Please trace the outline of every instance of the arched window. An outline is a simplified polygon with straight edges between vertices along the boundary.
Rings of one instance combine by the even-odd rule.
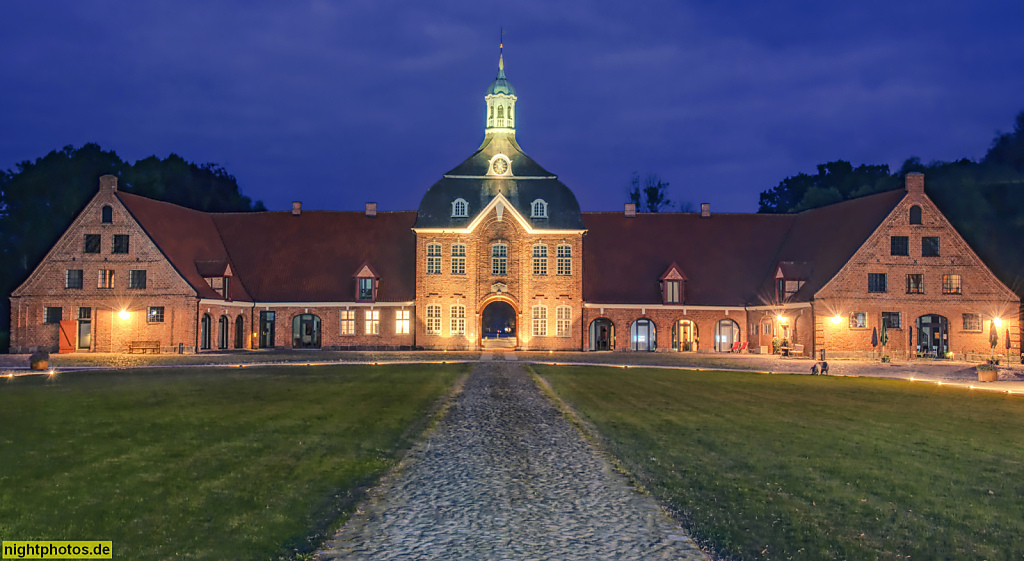
[[[918,225],[922,224],[922,212],[921,207],[917,205],[913,205],[910,209],[909,216],[909,223],[913,225]]]
[[[715,350],[718,352],[729,352],[732,348],[733,344],[740,341],[740,330],[738,324],[734,321],[730,319],[723,319],[716,323],[715,332]]]
[[[201,319],[200,332],[200,350],[206,350],[211,348],[211,339],[212,319],[209,314],[204,314]]]
[[[112,207],[109,205],[104,205],[101,210],[101,223],[112,223]]]
[[[240,349],[244,348],[244,320],[242,315],[240,315],[236,318],[235,325],[235,330],[234,349]]]
[[[318,315],[311,314],[301,314],[293,317],[293,348],[319,348],[321,345],[321,321]]]
[[[504,107],[499,105],[497,112],[497,127],[505,127],[504,118]]]
[[[219,319],[218,325],[219,329],[218,338],[218,349],[227,349],[228,347],[230,322],[226,315],[222,315]]]
[[[531,204],[531,218],[548,218],[547,210],[548,204],[542,199],[535,199]]]
[[[468,205],[466,199],[459,198],[452,202],[452,217],[468,217]]]
[[[631,326],[630,331],[631,348],[635,351],[656,351],[656,330],[654,322],[645,318],[637,319]]]

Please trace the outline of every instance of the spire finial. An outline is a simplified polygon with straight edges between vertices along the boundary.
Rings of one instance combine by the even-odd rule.
[[[504,33],[503,26],[500,30],[499,45],[499,78],[505,78],[504,74],[503,57],[503,37]]]

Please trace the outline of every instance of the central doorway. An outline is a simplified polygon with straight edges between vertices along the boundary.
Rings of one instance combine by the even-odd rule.
[[[495,301],[486,306],[481,315],[481,346],[485,348],[515,348],[517,344],[517,313],[511,305],[503,301]]]
[[[948,330],[948,320],[943,316],[935,314],[929,314],[917,318],[918,339],[917,350],[919,356],[929,358],[946,358],[949,349]]]
[[[293,348],[319,348],[321,345],[321,321],[319,316],[312,314],[301,314],[293,317]]]

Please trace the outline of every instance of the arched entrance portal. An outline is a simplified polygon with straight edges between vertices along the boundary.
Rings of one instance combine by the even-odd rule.
[[[635,351],[656,351],[656,330],[653,321],[645,318],[641,318],[633,322],[630,329],[631,348]]]
[[[678,320],[673,324],[672,343],[673,350],[684,352],[691,352],[697,350],[698,333],[696,324],[690,320]]]
[[[607,351],[614,350],[614,324],[610,319],[604,318],[598,318],[591,322],[590,326],[589,351]]]
[[[916,321],[918,333],[917,351],[920,357],[945,358],[949,351],[948,328],[948,319],[935,313],[919,317]]]
[[[319,316],[311,314],[301,314],[294,317],[293,322],[293,348],[319,348],[321,345],[321,321]]]
[[[517,314],[515,310],[509,303],[499,300],[488,304],[481,313],[481,324],[480,328],[481,338],[481,345],[486,348],[515,348],[517,344]]]
[[[740,341],[740,332],[738,324],[732,320],[724,319],[716,323],[715,344],[715,351],[720,352],[725,352],[730,351],[734,343]]]

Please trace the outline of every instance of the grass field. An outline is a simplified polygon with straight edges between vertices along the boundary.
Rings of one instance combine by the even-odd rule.
[[[727,559],[1022,559],[1024,547],[1024,398],[890,380],[584,367],[534,367],[556,392],[598,428],[610,450],[652,493],[678,510],[696,538]]]
[[[308,552],[368,484],[393,464],[396,456],[424,426],[426,413],[467,365],[390,365],[224,369],[176,369],[59,375],[54,381],[41,377],[0,380],[0,540],[111,540],[118,559],[286,559]]]

